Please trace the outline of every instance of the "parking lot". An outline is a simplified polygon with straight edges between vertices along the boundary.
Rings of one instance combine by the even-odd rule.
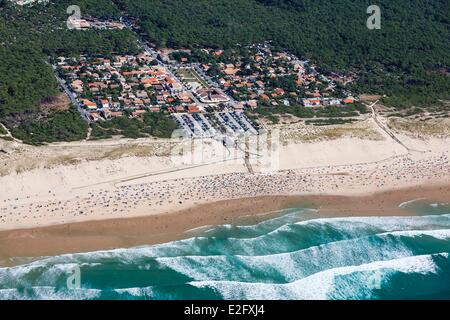
[[[224,133],[234,136],[243,134],[250,135],[258,135],[258,129],[247,117],[242,111],[234,111],[230,112],[220,112],[203,114],[199,113],[187,114],[189,113],[177,113],[171,114],[179,129],[184,129],[188,137],[195,138],[205,138],[214,137]],[[224,128],[227,132],[222,132]]]
[[[174,120],[177,124],[179,128],[184,129],[188,137],[195,138],[203,138],[212,137],[217,135],[217,131],[206,118],[203,114],[199,113],[189,114],[185,113],[181,114],[174,113],[172,116]]]
[[[227,133],[236,135],[241,134],[250,134],[257,135],[258,131],[257,129],[242,111],[233,111],[231,112],[218,112],[214,114],[215,118],[227,129]]]

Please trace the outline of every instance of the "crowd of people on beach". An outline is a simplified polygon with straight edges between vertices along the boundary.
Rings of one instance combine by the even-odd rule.
[[[75,192],[69,197],[61,197],[56,190],[48,190],[48,197],[36,199],[29,195],[26,199],[3,199],[0,209],[0,223],[13,225],[25,220],[40,225],[47,221],[57,221],[61,223],[84,220],[112,218],[173,211],[197,204],[215,201],[248,197],[273,195],[316,194],[354,194],[380,191],[419,184],[434,183],[449,181],[450,173],[449,155],[444,152],[442,154],[418,155],[401,155],[382,161],[349,165],[320,167],[278,171],[270,173],[253,173],[239,172],[217,175],[208,175],[197,177],[175,179],[136,184],[133,180],[117,185],[98,186],[85,191]]]

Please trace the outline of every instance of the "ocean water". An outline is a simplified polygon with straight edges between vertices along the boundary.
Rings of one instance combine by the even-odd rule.
[[[289,209],[256,224],[228,225],[202,228],[188,232],[188,239],[158,245],[46,257],[12,267],[0,269],[0,299],[450,299],[450,208],[449,204],[409,202],[402,205],[419,214],[411,217],[374,217],[318,218],[316,212],[310,209]]]

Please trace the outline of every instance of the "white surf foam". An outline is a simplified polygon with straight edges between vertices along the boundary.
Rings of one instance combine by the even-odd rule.
[[[114,291],[120,294],[128,294],[135,297],[145,297],[149,298],[154,297],[154,291],[153,287],[135,287],[131,288],[115,289]]]
[[[199,288],[209,288],[214,289],[226,299],[247,299],[251,300],[260,299],[314,299],[321,300],[328,299],[338,291],[345,291],[345,297],[352,299],[370,298],[372,290],[378,288],[385,276],[390,272],[417,273],[423,274],[436,273],[437,268],[433,260],[433,255],[423,255],[383,261],[378,261],[357,266],[351,266],[329,269],[291,283],[285,284],[250,283],[242,282],[220,281],[194,281],[189,284]],[[336,277],[347,276],[356,273],[366,273],[367,282],[359,281],[360,287],[356,288],[352,286],[344,288],[336,288],[335,283]],[[448,259],[449,253],[440,253],[439,255]]]
[[[214,279],[218,280],[255,281],[255,275],[262,275],[269,274],[276,278],[282,278],[289,282],[297,280],[328,268],[343,267],[347,265],[362,264],[376,261],[391,260],[415,255],[413,249],[406,246],[400,237],[407,237],[412,238],[422,236],[428,236],[441,240],[450,239],[450,229],[440,230],[413,230],[389,232],[371,236],[338,241],[287,253],[259,256],[242,256],[238,255],[232,256],[197,256],[166,258],[156,258],[160,265],[178,272],[198,281]],[[239,269],[239,272],[233,273],[233,269]]]
[[[99,298],[102,290],[81,288],[79,289],[57,289],[53,287],[49,286],[34,286],[32,287],[28,287],[25,291],[16,289],[0,289],[0,300],[69,300],[77,300],[92,299]]]

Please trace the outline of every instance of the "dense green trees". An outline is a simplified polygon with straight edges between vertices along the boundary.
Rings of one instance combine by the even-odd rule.
[[[146,137],[149,135],[162,138],[170,138],[172,133],[176,128],[176,124],[173,120],[169,118],[167,114],[161,113],[145,113],[142,121],[136,118],[119,117],[106,121],[102,121],[91,125],[92,129],[91,139],[102,138],[108,138],[114,135],[121,135],[128,138],[133,138]]]
[[[134,34],[128,30],[93,30],[85,31],[69,30],[66,26],[66,22],[69,15],[65,12],[69,5],[76,4],[80,6],[82,16],[89,15],[100,17],[119,17],[119,10],[110,0],[62,0],[47,4],[36,4],[31,7],[15,7],[8,1],[0,3],[0,120],[24,141],[35,143],[47,141],[66,140],[72,140],[84,137],[81,131],[86,130],[86,126],[77,113],[69,112],[62,112],[47,114],[39,110],[39,104],[42,99],[55,95],[59,92],[57,83],[53,74],[51,66],[46,62],[49,56],[103,53],[135,53],[139,51]]]
[[[170,138],[172,133],[177,127],[175,122],[166,115],[159,113],[148,113],[144,115],[144,124],[148,126],[149,130],[146,132],[152,135],[152,136],[164,138]]]
[[[53,95],[58,92],[51,69],[43,63],[43,57],[39,53],[32,49],[20,48],[8,48],[0,47],[0,120],[10,114],[24,111],[35,105],[38,101],[44,97]]]
[[[72,109],[68,111],[57,111],[51,112],[42,118],[29,117],[24,120],[17,126],[12,129],[13,136],[24,141],[24,142],[32,144],[39,144],[44,142],[73,141],[84,139],[86,136],[88,124],[79,115],[78,111]]]
[[[2,42],[0,49],[0,118],[11,112],[20,112],[34,106],[43,98],[56,93],[57,85],[49,65],[45,63],[49,56],[66,55],[74,55],[82,53],[90,54],[107,52],[134,53],[139,51],[135,36],[128,30],[80,31],[67,29],[66,22],[69,15],[65,12],[68,6],[75,3],[81,7],[81,14],[112,17],[118,16],[118,10],[109,0],[96,1],[92,0],[70,1],[63,0],[52,4],[21,8],[12,6],[9,2],[3,4],[0,11],[0,38]]]

